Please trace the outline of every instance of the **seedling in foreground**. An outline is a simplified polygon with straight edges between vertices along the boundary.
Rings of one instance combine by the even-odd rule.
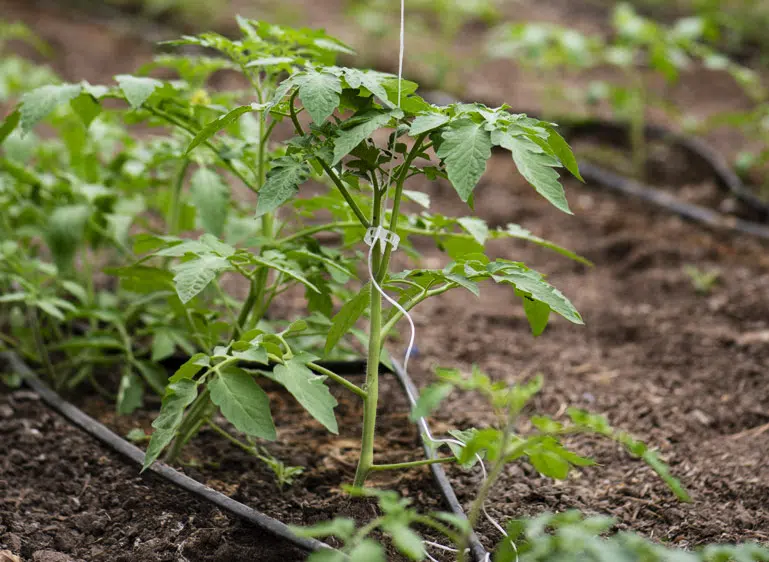
[[[605,418],[572,408],[568,410],[568,421],[559,421],[547,416],[522,413],[531,409],[530,401],[541,388],[542,378],[538,377],[529,382],[510,386],[500,382],[494,382],[475,367],[470,377],[453,370],[438,370],[438,382],[425,388],[411,415],[415,420],[429,414],[455,390],[479,393],[496,415],[496,424],[481,430],[450,431],[450,439],[435,441],[436,447],[447,446],[451,448],[455,461],[465,469],[472,469],[480,463],[489,462],[489,471],[484,470],[481,484],[466,519],[442,512],[423,514],[411,507],[409,500],[399,498],[396,492],[354,488],[347,490],[354,496],[376,497],[382,514],[358,529],[352,520],[340,518],[296,531],[303,536],[320,537],[336,536],[344,541],[342,552],[355,560],[375,562],[385,559],[383,547],[374,540],[372,534],[376,531],[388,536],[398,551],[411,560],[424,560],[436,543],[424,542],[418,529],[429,529],[441,535],[449,544],[459,562],[467,560],[468,539],[483,515],[499,529],[503,529],[483,508],[508,463],[527,461],[541,476],[562,480],[566,478],[573,467],[588,467],[594,464],[592,460],[571,452],[565,441],[570,436],[586,433],[610,439],[621,445],[631,454],[643,460],[664,480],[679,499],[688,501],[688,496],[676,478],[672,477],[667,466],[654,451],[627,433],[612,428]],[[523,522],[513,521],[505,526],[510,539],[503,537],[496,547],[498,559],[514,561],[515,550],[510,540],[519,541]],[[320,553],[311,556],[310,561],[344,560],[342,553]],[[558,522],[580,524],[581,518],[573,514],[552,519],[555,528]],[[599,551],[610,551],[613,545],[591,537]],[[595,536],[610,527],[608,520],[599,519],[608,526],[595,530]],[[443,544],[440,552],[445,554],[447,545]]]

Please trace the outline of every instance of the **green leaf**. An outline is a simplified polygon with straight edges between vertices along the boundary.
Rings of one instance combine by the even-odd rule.
[[[560,291],[549,284],[543,279],[542,275],[519,262],[513,262],[505,260],[498,260],[488,264],[487,268],[493,279],[498,283],[510,284],[533,299],[546,304],[554,311],[568,320],[576,324],[584,324],[583,320],[572,304]]]
[[[151,351],[151,360],[154,362],[159,362],[173,355],[176,347],[176,343],[169,329],[157,329],[154,333]]]
[[[560,480],[566,479],[570,468],[569,463],[556,453],[546,450],[537,450],[528,454],[529,460],[534,468],[541,474],[545,476]]]
[[[484,245],[489,236],[489,228],[485,221],[481,219],[473,217],[462,217],[456,221],[482,246]]]
[[[303,363],[294,357],[283,365],[277,365],[272,373],[265,373],[265,375],[285,387],[312,416],[334,434],[338,434],[338,427],[334,412],[337,402],[324,383],[325,377],[316,375]]]
[[[368,284],[363,287],[359,293],[345,303],[340,310],[334,317],[332,321],[332,325],[327,336],[324,352],[328,355],[342,338],[347,334],[367,308],[370,299],[371,285]]]
[[[163,85],[162,81],[147,77],[139,77],[128,75],[118,75],[114,77],[118,83],[128,102],[134,110],[141,107],[144,103],[152,94],[155,90]]]
[[[212,255],[206,255],[196,259],[176,265],[173,268],[175,275],[173,279],[177,293],[181,301],[186,304],[206,288],[210,282],[214,280],[219,273],[231,267],[229,261],[225,258]]]
[[[182,379],[177,382],[169,384],[162,402],[160,414],[155,420],[152,425],[155,430],[152,435],[146,453],[142,471],[146,470],[158,457],[173,439],[182,421],[185,408],[191,404],[197,396],[197,383],[188,379]]]
[[[226,368],[208,383],[211,399],[220,409],[225,418],[241,432],[253,437],[258,437],[272,441],[276,439],[276,432],[270,411],[269,398],[263,389],[257,384],[252,376],[237,368]]]
[[[95,118],[100,114],[102,110],[101,106],[91,94],[83,92],[78,96],[71,100],[70,104],[73,109],[82,120],[86,128],[88,128]]]
[[[186,150],[187,155],[202,143],[206,141],[218,132],[227,127],[244,114],[253,110],[252,105],[246,105],[234,109],[226,114],[207,124],[192,140]]]
[[[223,233],[229,209],[229,190],[218,173],[204,167],[196,170],[191,179],[190,194],[192,202],[197,209],[201,224],[206,231],[218,237]]]
[[[436,113],[429,113],[431,114],[417,116],[413,121],[410,128],[409,133],[412,137],[414,137],[426,132],[436,129],[449,121],[449,117],[445,115]]]
[[[533,334],[536,337],[541,335],[547,326],[551,310],[548,304],[529,298],[523,294],[522,298],[525,313]]]
[[[120,415],[128,415],[134,412],[138,408],[142,406],[143,402],[144,386],[140,377],[131,372],[125,372],[121,379],[117,396],[117,413]]]
[[[15,292],[13,293],[7,293],[3,295],[0,295],[0,303],[8,303],[21,302],[26,300],[29,294],[25,292]]]
[[[579,170],[578,164],[571,148],[564,138],[552,127],[546,127],[549,133],[548,144],[555,155],[561,162],[575,177],[584,182]]]
[[[454,388],[453,384],[443,382],[441,383],[433,383],[422,390],[416,403],[410,414],[410,420],[415,421],[428,416],[435,411],[442,401],[450,395]]]
[[[366,538],[361,541],[354,549],[350,551],[349,556],[344,560],[353,560],[363,562],[386,562],[386,557],[384,547],[373,540]]]
[[[320,125],[328,118],[339,105],[342,86],[340,79],[332,74],[310,70],[299,80],[299,98],[311,117],[314,123]]]
[[[400,552],[412,560],[420,561],[424,559],[426,554],[422,538],[405,523],[397,519],[393,519],[386,522],[383,526],[383,530],[391,536],[395,545]],[[361,558],[355,558],[357,561]]]
[[[289,156],[285,156],[277,159],[273,162],[265,183],[259,191],[256,212],[256,218],[273,211],[292,198],[298,193],[298,187],[307,180],[313,170],[307,162],[301,162]]]
[[[49,315],[61,322],[65,322],[65,316],[57,306],[47,300],[37,300],[32,303],[39,308],[44,312]]]
[[[556,207],[566,213],[571,214],[563,187],[559,181],[559,174],[554,168],[562,165],[556,158],[548,154],[533,141],[523,136],[517,136],[499,131],[493,131],[491,140],[496,144],[510,151],[517,168],[521,174],[535,189],[539,193]]]
[[[28,133],[35,125],[49,114],[59,105],[68,102],[76,97],[80,94],[82,89],[81,85],[71,84],[63,84],[59,85],[46,85],[26,93],[21,97],[20,120],[23,133]]]
[[[184,379],[191,379],[204,367],[210,366],[210,357],[203,353],[197,353],[177,369],[177,371],[170,377],[169,382],[174,383]]]
[[[344,157],[348,154],[363,141],[369,138],[373,132],[387,124],[392,118],[402,114],[396,111],[380,113],[373,114],[369,119],[364,122],[349,129],[341,131],[336,139],[334,139],[334,155],[331,165],[334,166]]]
[[[15,129],[19,123],[20,119],[20,111],[16,109],[6,117],[3,123],[0,127],[0,144],[2,144],[5,140]]]
[[[307,562],[348,562],[349,557],[340,551],[336,550],[328,549],[323,548],[310,554],[311,555],[307,558]]]
[[[57,267],[62,273],[71,270],[74,257],[84,237],[86,224],[91,214],[91,208],[87,205],[67,205],[56,208],[48,218],[45,234],[45,239]]]
[[[355,532],[355,521],[349,518],[343,517],[338,517],[328,521],[322,521],[309,527],[304,527],[290,526],[292,532],[301,537],[308,538],[323,538],[333,536],[341,539],[346,542],[352,538]]]
[[[418,204],[424,208],[429,209],[431,201],[430,196],[426,193],[421,192],[417,191],[406,190],[404,189],[402,194],[412,201]]]
[[[357,89],[363,86],[386,105],[390,107],[394,106],[389,100],[388,94],[384,84],[393,79],[393,75],[371,70],[361,70],[349,68],[344,68],[344,77],[351,89]]]
[[[264,57],[251,61],[244,66],[247,68],[270,66],[292,63],[295,59],[292,57],[281,57],[272,56],[268,57]]]
[[[485,130],[483,126],[466,119],[463,119],[452,123],[442,134],[443,141],[436,155],[442,159],[445,165],[449,179],[462,200],[467,202],[486,168],[487,161],[490,157],[492,144],[489,132]]]

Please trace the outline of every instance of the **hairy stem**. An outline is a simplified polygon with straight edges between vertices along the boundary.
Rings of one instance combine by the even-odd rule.
[[[372,289],[370,299],[370,312],[367,368],[365,389],[366,395],[363,406],[363,424],[360,453],[354,481],[354,487],[362,487],[371,470],[373,459],[378,399],[378,388],[379,364],[381,352],[382,298],[380,292]],[[372,225],[378,226],[380,222],[381,192],[375,191],[372,212]],[[378,240],[371,249],[370,266],[372,272],[376,272],[380,266],[380,243]]]
[[[178,171],[176,180],[172,194],[172,198],[169,203],[166,229],[170,235],[177,235],[180,231],[181,197],[181,193],[183,188],[186,175],[190,162],[188,159],[184,159]]]
[[[311,362],[307,364],[307,367],[318,373],[323,375],[334,381],[365,400],[368,398],[368,393],[353,383],[331,371],[321,366]]]
[[[182,449],[191,438],[197,433],[201,426],[205,423],[211,409],[210,392],[207,387],[202,393],[197,396],[188,410],[180,426],[176,436],[165,458],[166,462],[170,464],[177,462]]]
[[[396,183],[396,190],[394,198],[389,231],[396,232],[400,215],[400,207],[403,189],[411,165],[421,151],[421,146],[428,133],[423,133],[417,137],[414,145],[408,154],[400,168]],[[387,245],[380,270],[376,270],[378,279],[384,279],[388,268],[391,255],[393,249],[391,245]],[[390,186],[385,186],[386,190]]]
[[[502,436],[501,447],[499,456],[482,485],[477,495],[472,504],[468,514],[469,532],[463,535],[458,545],[457,562],[465,562],[470,538],[483,510],[483,507],[490,493],[500,476],[506,464],[508,456],[512,456],[510,452],[506,451],[508,442],[513,429],[514,417],[514,413],[509,411],[505,427]],[[530,443],[527,442],[515,448],[527,446]]]
[[[339,177],[323,159],[315,156],[315,159],[335,185],[362,225],[367,228],[371,225],[361,210],[348,191]],[[291,96],[289,105],[291,110],[291,119],[297,133],[303,136],[305,133],[298,119],[294,103],[299,91],[295,91]]]
[[[453,456],[449,457],[435,458],[408,462],[387,464],[375,464],[370,467],[370,471],[381,471],[400,470],[435,464],[454,462],[458,459]]]

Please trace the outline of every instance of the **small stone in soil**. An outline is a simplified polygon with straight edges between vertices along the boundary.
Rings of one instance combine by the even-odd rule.
[[[33,553],[32,558],[32,562],[75,562],[72,558],[65,554],[60,552],[49,550],[38,550]]]

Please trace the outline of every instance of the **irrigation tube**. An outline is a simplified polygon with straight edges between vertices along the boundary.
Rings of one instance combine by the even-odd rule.
[[[284,540],[305,551],[310,552],[322,549],[333,549],[330,545],[317,540],[300,537],[293,533],[287,525],[223,494],[158,461],[149,467],[149,471],[204,501],[212,504],[231,515],[242,519],[270,534]],[[145,452],[129,442],[61,397],[40,380],[28,365],[13,352],[0,355],[31,389],[35,391],[48,406],[57,412],[73,425],[81,429],[111,449],[127,458],[139,466],[144,464]],[[432,464],[430,469],[442,496],[455,516],[467,518],[441,464]],[[393,360],[393,372],[405,393],[407,387],[417,394],[416,385],[397,363]],[[481,562],[487,559],[487,553],[474,533],[470,541],[470,550],[475,562]],[[333,362],[350,374],[366,367],[363,361]],[[433,453],[421,431],[419,436],[426,454],[429,458]]]
[[[315,539],[302,538],[293,533],[287,525],[275,519],[261,513],[205,485],[161,462],[155,462],[148,470],[200,499],[212,504],[232,515],[247,521],[265,532],[285,540],[305,551],[315,551],[332,547]],[[61,397],[42,382],[32,370],[15,353],[7,353],[2,356],[22,378],[24,382],[36,392],[47,405],[60,414],[67,420],[118,453],[128,458],[139,466],[143,465],[145,453]]]
[[[452,512],[459,517],[466,518],[464,511],[451,484],[448,479],[442,464],[433,464],[429,466],[435,481],[439,488],[444,499],[449,506]],[[413,396],[418,396],[419,392],[413,381],[397,361],[391,359],[394,374],[406,393],[408,388]],[[472,556],[476,562],[483,562],[488,559],[487,553],[474,532],[470,538],[469,546]],[[425,453],[428,458],[432,458],[434,455],[433,449],[427,441],[426,436],[421,430],[419,433]]]

